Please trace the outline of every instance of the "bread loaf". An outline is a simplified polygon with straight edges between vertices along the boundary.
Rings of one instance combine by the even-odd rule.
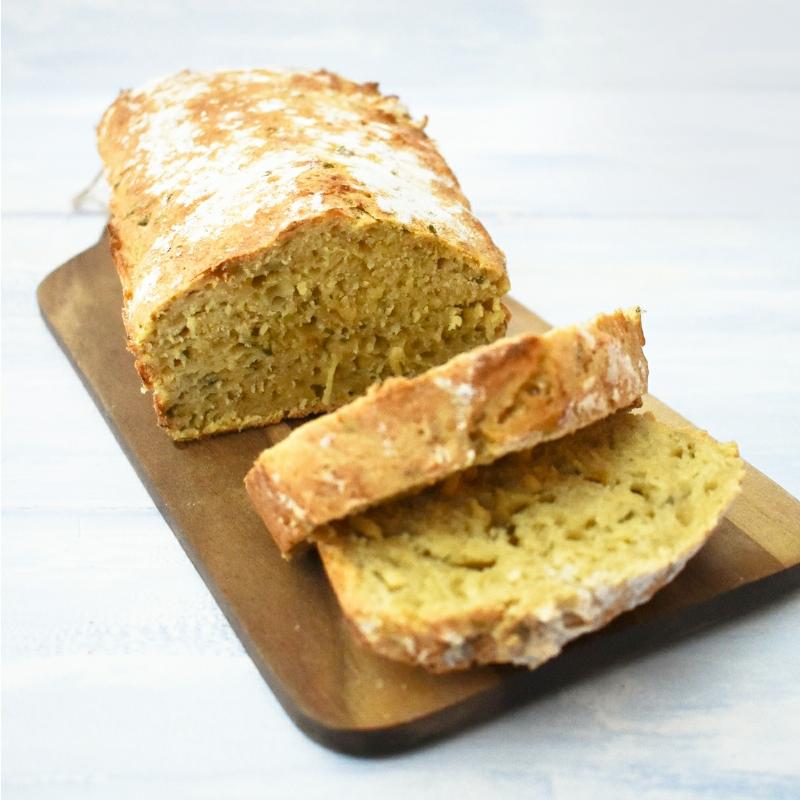
[[[185,72],[121,94],[104,115],[98,129],[98,144],[112,192],[110,231],[113,255],[122,284],[128,343],[145,386],[152,391],[159,423],[176,439],[187,439],[330,410],[363,393],[369,385],[392,375],[413,375],[505,333],[507,314],[499,299],[508,289],[504,258],[474,215],[456,180],[430,139],[395,97],[381,95],[375,84],[356,84],[324,71],[306,74],[251,70],[205,74]]]
[[[264,522],[284,554],[313,536],[318,526],[434,482],[473,465],[488,463],[508,453],[563,435],[602,418],[616,410],[637,404],[647,388],[647,364],[642,352],[643,336],[638,308],[599,316],[585,325],[555,329],[543,335],[526,334],[502,340],[459,356],[413,379],[391,379],[349,405],[294,430],[286,439],[261,454],[246,478],[247,491]]]
[[[316,535],[321,556],[344,613],[360,638],[381,654],[438,671],[466,668],[474,664],[508,662],[533,668],[556,655],[569,640],[604,625],[620,613],[644,602],[679,572],[690,557],[702,546],[739,488],[744,469],[734,444],[721,445],[699,430],[671,430],[648,415],[622,412],[583,430],[452,477],[413,496],[386,503],[327,526]]]

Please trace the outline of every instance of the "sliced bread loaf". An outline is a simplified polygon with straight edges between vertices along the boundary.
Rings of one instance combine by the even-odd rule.
[[[473,213],[458,183],[436,147],[396,97],[380,94],[376,84],[357,84],[328,72],[298,73],[256,69],[203,73],[183,72],[122,93],[102,117],[97,142],[111,189],[111,249],[123,287],[125,330],[143,382],[152,393],[159,422],[174,439],[188,439],[331,410],[364,393],[370,384],[394,375],[415,375],[465,350],[492,341],[505,332],[507,315],[500,298],[509,290],[504,257]]]
[[[647,387],[647,364],[641,348],[644,343],[639,308],[599,316],[585,325],[554,329],[542,335],[526,334],[502,340],[460,355],[414,379],[391,379],[336,412],[307,423],[261,454],[246,478],[247,489],[255,507],[283,553],[287,554],[298,544],[312,537],[319,526],[432,483],[473,465],[488,463],[506,454],[577,430],[619,409],[638,404]]]
[[[734,444],[719,444],[700,430],[673,430],[648,415],[622,412],[573,434],[454,476],[413,496],[392,501],[328,525],[316,536],[321,557],[343,610],[360,637],[382,655],[440,671],[459,669],[482,663],[507,662],[534,667],[556,655],[568,641],[605,624],[622,612],[644,602],[680,571],[688,559],[702,546],[739,488],[744,469]]]

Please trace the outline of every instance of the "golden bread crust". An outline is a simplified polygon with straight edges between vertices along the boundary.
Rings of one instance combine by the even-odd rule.
[[[599,316],[585,325],[555,329],[542,335],[522,334],[467,352],[413,379],[390,379],[340,410],[295,429],[286,439],[262,453],[244,480],[252,502],[284,555],[311,538],[318,527],[396,496],[436,482],[456,472],[570,433],[622,408],[637,404],[647,389],[648,368],[642,349],[644,342],[639,308]]]

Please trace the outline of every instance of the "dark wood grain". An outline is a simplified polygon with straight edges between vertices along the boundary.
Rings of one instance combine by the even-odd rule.
[[[750,466],[744,490],[709,543],[678,578],[648,604],[620,618],[608,628],[571,645],[559,658],[531,673],[511,668],[484,668],[441,677],[375,656],[356,642],[345,625],[315,554],[284,563],[248,501],[241,480],[258,452],[286,435],[286,426],[225,435],[195,443],[174,444],[156,425],[149,397],[139,392],[139,381],[125,347],[120,314],[121,294],[104,239],[54,271],[39,287],[38,296],[43,317],[83,381],[151,495],[255,663],[291,717],[309,735],[330,747],[360,754],[391,752],[460,728],[550,688],[581,677],[643,647],[654,646],[746,609],[800,583],[800,503]],[[512,300],[513,331],[546,330],[548,324]],[[646,405],[668,422],[683,422],[676,413],[649,397]]]

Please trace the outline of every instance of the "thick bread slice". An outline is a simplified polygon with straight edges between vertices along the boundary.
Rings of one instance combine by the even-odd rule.
[[[311,421],[260,455],[244,481],[252,501],[284,555],[312,536],[317,526],[339,519],[406,492],[431,484],[472,465],[491,462],[510,452],[562,436],[639,401],[647,388],[648,368],[641,348],[644,343],[639,308],[599,316],[585,325],[554,329],[542,335],[526,334],[502,340],[460,355],[414,379],[391,379],[333,414]]]
[[[453,477],[414,496],[399,499],[328,526],[317,536],[320,554],[345,615],[365,642],[383,655],[438,671],[461,669],[480,663],[509,662],[533,668],[556,655],[569,640],[600,627],[622,612],[643,603],[680,571],[688,559],[703,545],[739,488],[744,468],[734,444],[720,444],[698,430],[672,430],[647,414],[620,413],[577,433]]]

